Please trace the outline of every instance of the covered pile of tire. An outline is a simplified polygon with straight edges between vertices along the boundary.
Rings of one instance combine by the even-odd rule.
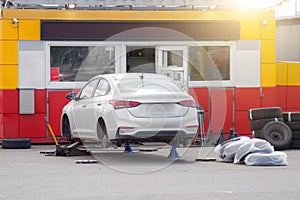
[[[282,112],[281,108],[277,107],[271,107],[269,108],[260,108],[250,109],[248,112],[248,117],[250,121],[250,127],[253,132],[254,137],[264,139],[271,143],[274,147],[274,148],[278,150],[285,149],[289,148],[292,142],[292,133],[290,128],[284,123],[284,119],[282,117]]]
[[[295,149],[300,149],[300,112],[283,112],[282,114],[284,121],[291,130],[292,132],[292,141],[290,147],[290,148]]]

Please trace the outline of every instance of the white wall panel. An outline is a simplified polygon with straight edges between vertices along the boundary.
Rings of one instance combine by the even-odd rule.
[[[29,88],[44,89],[46,81],[45,78],[46,71],[45,57],[44,42],[42,41],[20,41],[19,44],[19,83],[18,87],[21,88]]]
[[[241,41],[237,42],[236,58],[235,77],[235,83],[236,87],[259,87],[260,85],[260,58],[259,41],[254,41],[256,40],[250,41]]]

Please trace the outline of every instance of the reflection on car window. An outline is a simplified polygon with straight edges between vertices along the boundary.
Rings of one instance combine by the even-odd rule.
[[[182,92],[182,90],[179,86],[172,82],[167,80],[161,79],[152,79],[142,80],[144,81],[137,79],[133,79],[131,80],[123,80],[118,83],[118,86],[121,92],[128,92],[137,91],[137,90],[149,93],[154,92],[152,91],[159,92],[163,92],[161,93],[168,92]]]
[[[94,95],[95,97],[97,96],[101,96],[105,95],[109,92],[110,86],[109,88],[109,84],[106,80],[102,79],[101,79],[95,91]]]
[[[82,99],[92,97],[94,89],[99,79],[94,79],[92,80],[85,86],[84,87],[81,91],[79,98]]]

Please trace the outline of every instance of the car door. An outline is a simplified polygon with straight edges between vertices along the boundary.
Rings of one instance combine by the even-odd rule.
[[[87,120],[87,128],[89,136],[89,137],[97,139],[97,126],[98,120],[100,116],[103,117],[103,109],[106,104],[108,100],[105,98],[107,93],[110,91],[110,86],[107,80],[103,78],[101,78],[94,92],[93,98],[91,98],[91,102],[87,105],[86,112],[87,116],[85,117],[89,120]]]
[[[75,130],[78,134],[81,139],[85,139],[89,138],[88,135],[87,120],[88,122],[87,114],[86,114],[88,106],[90,103],[92,99],[94,92],[96,86],[99,81],[99,78],[95,78],[90,81],[82,88],[76,101],[74,101],[73,108],[73,117],[75,125]]]

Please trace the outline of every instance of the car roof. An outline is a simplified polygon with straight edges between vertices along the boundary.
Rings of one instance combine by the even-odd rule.
[[[125,78],[128,79],[134,79],[141,78],[142,75],[144,79],[167,79],[169,78],[165,76],[160,74],[146,73],[118,73],[116,74],[111,74],[99,75],[99,77],[110,78],[114,79],[115,80],[120,80]]]

